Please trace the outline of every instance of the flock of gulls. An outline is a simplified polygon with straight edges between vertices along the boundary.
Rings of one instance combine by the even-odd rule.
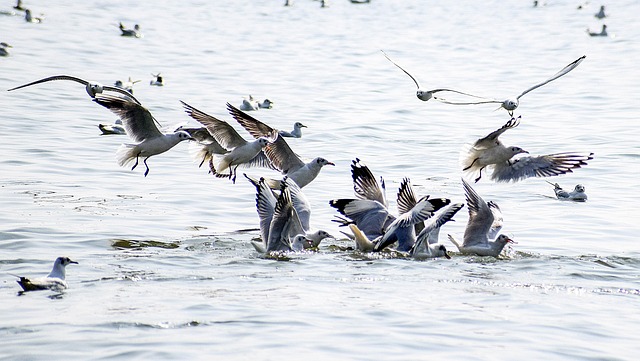
[[[593,153],[565,152],[542,155],[532,155],[522,147],[505,145],[500,139],[503,133],[518,127],[523,117],[513,117],[523,96],[571,72],[586,58],[581,56],[544,81],[539,82],[514,96],[503,99],[494,99],[446,88],[423,90],[416,78],[395,62],[383,51],[384,56],[411,79],[417,88],[416,97],[422,101],[432,100],[453,105],[495,104],[506,110],[510,118],[503,126],[466,145],[460,153],[461,182],[466,196],[465,203],[452,203],[450,199],[417,195],[408,177],[403,179],[397,192],[397,212],[390,209],[384,179],[376,177],[368,166],[357,157],[351,164],[354,197],[333,199],[328,202],[337,212],[334,221],[352,232],[342,232],[353,242],[355,250],[364,253],[386,253],[420,259],[443,257],[452,258],[446,244],[439,239],[440,229],[466,205],[470,217],[461,240],[450,234],[447,238],[460,254],[499,257],[506,245],[515,242],[501,231],[503,224],[502,212],[496,201],[486,201],[472,188],[472,183],[485,179],[495,182],[514,182],[533,177],[550,177],[568,173],[587,164],[593,157]],[[65,80],[82,84],[93,101],[116,115],[119,120],[107,131],[105,125],[98,125],[104,134],[126,134],[133,142],[120,145],[116,152],[116,160],[119,165],[134,170],[143,162],[145,177],[150,173],[149,158],[167,152],[182,141],[190,141],[190,153],[200,167],[206,164],[213,176],[237,183],[237,169],[259,167],[282,173],[282,178],[252,177],[244,173],[244,177],[255,189],[255,204],[259,218],[260,238],[250,242],[257,252],[277,259],[288,253],[317,248],[324,238],[334,238],[327,231],[311,227],[311,206],[302,189],[315,180],[325,166],[336,166],[333,162],[319,156],[305,162],[285,140],[302,138],[303,123],[296,122],[291,130],[277,130],[249,114],[274,106],[268,98],[261,102],[249,96],[237,107],[227,102],[226,107],[230,115],[247,134],[243,135],[231,124],[183,102],[185,113],[199,123],[200,127],[181,126],[172,131],[162,132],[159,122],[133,94],[133,80],[109,86],[67,75],[57,75],[34,81],[7,90],[11,91],[52,81]],[[46,278],[34,279],[17,276],[24,291],[43,289],[66,289],[65,266],[76,263],[65,256],[55,259],[52,271]],[[549,182],[559,200],[586,201],[585,187],[579,183],[571,193],[563,190],[558,183]],[[149,85],[164,85],[161,74],[152,74],[154,78]],[[139,36],[139,26],[126,35],[124,26],[119,24],[124,36]]]

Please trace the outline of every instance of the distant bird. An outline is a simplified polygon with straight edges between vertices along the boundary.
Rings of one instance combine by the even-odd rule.
[[[94,101],[108,109],[119,117],[122,121],[126,132],[137,144],[123,144],[118,150],[116,154],[117,161],[120,166],[125,166],[135,161],[131,169],[134,170],[139,163],[139,157],[144,158],[143,162],[146,168],[144,174],[145,178],[149,172],[149,167],[146,161],[151,157],[166,152],[184,140],[190,140],[194,139],[187,132],[179,130],[172,133],[162,133],[156,124],[157,122],[148,109],[128,98],[122,98],[104,94],[96,94]]]
[[[369,3],[372,1],[370,0],[350,0],[351,3],[358,4],[362,4]]]
[[[265,99],[261,102],[254,99],[250,94],[248,98],[244,98],[239,108],[244,111],[253,111],[261,109],[271,109],[273,106],[273,102],[268,99]]]
[[[513,243],[514,241],[504,234],[500,234],[495,241],[489,235],[491,231],[494,220],[494,214],[487,203],[478,194],[463,178],[462,181],[465,190],[467,207],[469,212],[469,219],[464,234],[462,245],[450,234],[448,235],[449,239],[458,249],[463,254],[470,254],[482,256],[492,256],[497,258],[508,243]]]
[[[103,93],[105,91],[110,91],[119,93],[131,99],[138,104],[140,103],[131,93],[123,89],[116,87],[109,86],[105,86],[99,83],[92,81],[87,81],[76,77],[65,75],[59,75],[57,76],[53,76],[35,81],[30,83],[13,88],[7,90],[11,91],[37,84],[55,80],[69,80],[77,82],[84,85],[87,92],[91,98],[95,98],[97,94]]]
[[[605,6],[603,5],[601,5],[599,12],[594,15],[596,18],[601,19],[602,19],[606,17],[605,10]]]
[[[526,156],[515,159],[512,158],[520,153],[529,153],[522,148],[513,146],[507,147],[497,138],[506,131],[519,125],[520,117],[512,118],[502,127],[483,138],[478,139],[475,143],[462,151],[460,157],[464,172],[472,176],[477,174],[476,183],[481,179],[483,170],[488,167],[493,169],[491,179],[498,182],[518,181],[530,177],[549,177],[567,173],[586,164],[587,161],[593,159],[593,153],[586,154],[572,153],[567,152],[537,156]]]
[[[323,0],[319,1],[321,2],[321,8],[329,7],[329,4],[327,0]]]
[[[34,17],[29,9],[25,9],[25,18],[26,22],[33,23],[41,23],[44,19],[44,17]]]
[[[78,262],[72,260],[67,257],[58,257],[55,261],[52,269],[48,276],[41,278],[31,279],[24,277],[16,276],[19,277],[18,284],[22,287],[23,291],[45,290],[48,289],[58,291],[68,288],[65,278],[66,273],[65,271],[65,267],[70,264],[78,264]]]
[[[582,56],[568,65],[548,79],[529,88],[524,91],[519,95],[515,97],[508,98],[504,100],[491,99],[485,98],[486,100],[471,102],[456,102],[440,99],[440,101],[447,104],[462,105],[484,104],[491,103],[495,103],[500,104],[501,107],[507,110],[510,116],[513,116],[513,112],[519,105],[519,99],[526,94],[568,73],[577,67],[587,56]]]
[[[278,132],[280,136],[285,137],[301,138],[302,136],[302,128],[306,127],[308,126],[306,126],[300,122],[296,122],[292,131],[291,132],[287,131],[281,130]]]
[[[285,2],[284,6],[291,6],[293,5],[293,1],[289,0],[285,0]]]
[[[568,192],[562,189],[558,183],[546,182],[554,186],[554,191],[557,199],[562,200],[570,200],[574,201],[583,202],[587,200],[587,196],[585,192],[585,187],[581,184],[577,184],[572,192]]]
[[[120,21],[119,26],[120,31],[121,29],[121,36],[128,37],[142,38],[142,34],[140,31],[140,26],[137,24],[135,24],[134,29],[127,29]]]
[[[592,32],[588,29],[587,28],[587,33],[591,36],[601,36],[605,37],[609,35],[608,34],[606,30],[608,25],[604,24],[602,26],[601,32],[595,33],[596,32]]]
[[[272,165],[262,150],[278,136],[276,131],[264,135],[259,137],[253,141],[247,141],[241,136],[237,132],[233,127],[226,122],[209,115],[183,102],[182,103],[187,114],[205,126],[209,132],[218,143],[229,152],[224,154],[212,154],[212,158],[210,161],[210,170],[216,177],[223,178],[230,178],[234,184],[238,167],[263,167],[273,169]]]
[[[401,70],[406,74],[413,80],[416,85],[417,89],[416,94],[417,98],[423,101],[427,101],[433,98],[433,99],[440,100],[440,98],[435,97],[434,94],[440,92],[451,92],[473,97],[476,98],[482,98],[477,96],[462,92],[450,89],[442,88],[431,90],[425,90],[421,89],[419,84],[417,80],[408,72],[399,65],[392,60],[390,58],[382,49],[381,51],[384,56],[393,64]]]
[[[416,241],[409,251],[410,257],[417,259],[424,259],[442,257],[449,259],[451,258],[444,244],[439,243],[438,236],[441,227],[446,223],[451,220],[456,213],[464,206],[462,203],[456,203],[448,206],[448,207],[429,218],[426,226],[416,237]]]
[[[164,84],[163,78],[160,73],[156,74],[152,74],[154,73],[150,74],[154,77],[154,79],[150,81],[150,85],[161,86],[165,85]]]
[[[11,48],[12,48],[12,46],[5,42],[0,42],[0,56],[9,56],[10,52],[6,49]]]
[[[27,9],[22,6],[22,2],[21,0],[17,0],[17,2],[15,6],[13,8],[16,10],[20,11],[24,11]]]
[[[275,196],[269,186],[265,183],[265,179],[261,178],[256,185],[252,179],[249,180],[256,186],[256,206],[260,221],[261,242],[256,242],[252,241],[252,244],[257,251],[262,253],[285,252],[293,251],[298,252],[304,250],[306,242],[309,247],[313,242],[306,237],[298,214],[295,208],[292,200],[290,191],[286,182],[281,183],[280,193],[278,197]]]
[[[300,159],[298,155],[293,152],[282,136],[277,136],[276,140],[265,147],[264,152],[273,167],[294,181],[301,189],[314,180],[324,166],[329,165],[335,166],[335,164],[321,157],[317,157],[306,163]],[[233,106],[227,102],[227,108],[232,116],[255,138],[269,136],[277,131],[265,124]]]
[[[113,123],[115,124],[99,124],[98,127],[101,131],[103,136],[104,135],[126,135],[126,131],[122,124],[122,120],[118,119]]]
[[[123,81],[119,80],[115,81],[114,86],[118,88],[123,89],[127,91],[132,94],[133,94],[133,88],[134,84],[139,82],[142,80],[137,80],[133,81],[130,76],[127,81]]]

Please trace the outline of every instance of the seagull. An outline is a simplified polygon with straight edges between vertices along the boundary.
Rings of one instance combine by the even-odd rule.
[[[240,109],[244,111],[254,111],[260,109],[260,106],[258,101],[254,100],[253,96],[249,94],[249,98],[244,98],[240,106]]]
[[[141,38],[142,36],[141,32],[140,31],[140,26],[137,24],[135,24],[134,29],[126,29],[122,23],[120,21],[119,26],[119,27],[121,31],[121,36],[130,37]]]
[[[504,234],[500,234],[495,241],[489,236],[494,220],[493,212],[488,205],[466,181],[462,179],[463,186],[466,194],[466,201],[469,212],[469,219],[464,234],[464,240],[461,245],[451,234],[448,235],[449,239],[458,249],[462,254],[473,254],[481,256],[492,256],[497,258],[507,243],[514,243],[514,241]]]
[[[46,289],[55,290],[62,290],[68,288],[67,282],[65,280],[65,267],[70,264],[78,264],[78,262],[74,261],[67,257],[58,257],[54,262],[51,272],[45,277],[34,279],[28,279],[28,278],[19,276],[18,284],[22,287],[23,291],[46,290]]]
[[[142,80],[137,80],[133,81],[130,76],[127,81],[125,81],[117,80],[114,84],[115,87],[126,90],[127,91],[132,94],[133,94],[133,85],[136,83],[141,81]]]
[[[577,184],[572,192],[568,192],[562,189],[558,183],[546,182],[554,186],[554,191],[557,199],[564,200],[569,200],[581,202],[585,202],[587,200],[587,196],[585,192],[585,187],[581,184]]]
[[[264,99],[263,101],[258,103],[258,107],[261,109],[270,109],[273,107],[273,103],[272,101],[268,99]]]
[[[423,101],[427,101],[431,99],[442,100],[434,96],[435,93],[444,91],[457,93],[460,94],[477,98],[482,98],[477,96],[462,92],[450,89],[441,88],[427,91],[421,89],[419,84],[417,80],[408,72],[399,65],[389,58],[389,57],[382,49],[381,51],[384,56],[393,64],[401,70],[411,78],[414,82],[416,84],[417,90],[416,94],[417,98]]]
[[[252,241],[252,244],[258,252],[263,253],[301,251],[305,248],[305,243],[311,245],[312,241],[305,237],[299,217],[292,201],[290,191],[286,182],[281,182],[280,195],[276,198],[273,192],[268,185],[263,177],[255,184],[257,192],[256,195],[256,206],[260,221],[261,242]],[[249,179],[253,184],[253,179]]]
[[[597,32],[591,32],[588,28],[587,31],[590,36],[608,36],[608,34],[606,30],[607,29],[607,25],[603,23],[601,32],[595,33]]]
[[[100,135],[125,135],[126,131],[122,124],[122,121],[118,118],[114,123],[113,125],[109,124],[99,124],[98,127],[101,131],[103,133]]]
[[[45,19],[42,17],[33,17],[31,12],[29,9],[25,9],[25,21],[31,23],[40,23]]]
[[[22,2],[21,0],[17,0],[17,2],[15,6],[13,8],[20,11],[24,11],[27,9],[22,6]]]
[[[293,206],[296,211],[301,227],[297,232],[304,235],[310,242],[304,244],[305,248],[318,247],[321,241],[326,238],[333,238],[329,233],[323,230],[311,230],[310,225],[311,207],[308,200],[296,183],[291,180],[286,176],[281,182],[286,184],[289,190]],[[275,207],[277,196],[269,186],[268,182],[263,177],[259,180],[243,174],[256,188],[257,193],[256,198],[257,205],[264,207],[271,205]]]
[[[606,17],[605,10],[605,6],[603,5],[601,5],[599,12],[594,15],[596,18],[601,19],[602,19]]]
[[[447,251],[446,247],[442,244],[438,244],[438,236],[440,229],[446,222],[450,221],[453,217],[465,204],[460,203],[456,203],[450,205],[442,211],[430,218],[425,228],[417,235],[415,243],[409,251],[410,256],[416,259],[422,259],[442,257],[449,259],[451,258]]]
[[[91,98],[95,98],[97,94],[103,93],[105,91],[110,91],[120,93],[136,102],[137,104],[141,104],[131,93],[123,89],[115,87],[109,86],[105,86],[99,83],[92,81],[87,81],[76,77],[65,75],[56,75],[58,76],[53,76],[42,79],[7,90],[11,91],[26,87],[37,84],[55,80],[69,80],[77,82],[84,85],[87,92]]]
[[[144,158],[143,162],[146,168],[144,175],[146,177],[150,171],[146,160],[152,156],[166,152],[182,141],[194,139],[185,131],[178,131],[171,133],[164,134],[158,128],[156,124],[157,122],[148,109],[128,98],[122,98],[113,96],[106,94],[96,94],[94,101],[108,109],[119,117],[122,121],[127,134],[138,144],[123,144],[117,151],[116,156],[119,166],[125,166],[136,160],[131,169],[132,171],[138,166],[140,156]]]
[[[11,48],[12,48],[12,46],[5,42],[0,42],[0,56],[9,56],[10,52],[6,49]]]
[[[154,73],[150,74],[154,77],[154,79],[150,81],[150,85],[161,86],[163,86],[164,85],[163,78],[160,73],[156,74],[152,74]]]
[[[306,126],[300,122],[296,122],[292,131],[291,132],[287,131],[281,130],[278,132],[280,136],[285,137],[301,138],[302,136],[302,128],[308,127]]]
[[[317,157],[307,163],[303,162],[291,149],[282,136],[277,136],[276,140],[265,147],[264,152],[273,167],[297,183],[301,189],[315,179],[323,167],[327,165],[335,166],[335,164],[321,157]],[[276,130],[243,112],[227,102],[227,108],[232,116],[255,138],[265,137],[277,132]]]
[[[274,131],[259,137],[256,140],[249,142],[242,138],[233,127],[226,122],[209,115],[191,106],[184,102],[182,102],[188,115],[196,120],[206,127],[209,132],[218,143],[229,152],[224,154],[213,154],[210,163],[211,172],[217,177],[222,178],[230,178],[235,184],[236,176],[236,171],[238,167],[263,167],[273,169],[263,150],[267,145],[274,141],[278,133]],[[222,173],[228,169],[228,174]]]
[[[519,95],[513,98],[509,98],[504,100],[490,99],[474,102],[453,102],[442,99],[438,99],[442,102],[447,104],[462,105],[484,104],[491,103],[495,103],[500,104],[501,107],[507,110],[510,116],[513,116],[513,112],[519,105],[519,101],[521,97],[535,89],[536,89],[568,73],[577,67],[587,56],[582,56],[571,63],[548,79],[529,88],[524,91]]]
[[[206,127],[192,128],[186,128],[181,126],[177,130],[187,131],[196,142],[189,144],[190,152],[195,161],[199,163],[199,168],[206,162],[211,161],[214,154],[218,154],[223,155],[229,153],[229,151],[220,145],[209,132]]]
[[[567,173],[586,164],[587,161],[593,159],[593,153],[586,154],[572,153],[568,152],[536,156],[524,156],[516,159],[512,159],[515,155],[529,152],[519,147],[507,147],[497,138],[504,132],[519,125],[520,117],[512,118],[502,127],[483,138],[479,139],[471,146],[461,152],[461,159],[464,171],[472,175],[478,174],[475,183],[482,178],[482,170],[488,167],[494,169],[490,179],[499,182],[517,181],[530,177],[549,177]]]

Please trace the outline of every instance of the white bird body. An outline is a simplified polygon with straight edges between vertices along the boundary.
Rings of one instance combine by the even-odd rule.
[[[124,128],[120,119],[118,119],[113,123],[115,124],[99,124],[98,127],[101,131],[103,136],[104,135],[126,135],[126,131]]]
[[[156,74],[152,74],[154,73],[150,74],[154,77],[154,79],[150,81],[150,85],[157,86],[164,86],[164,83],[163,78],[160,73]]]
[[[588,198],[585,192],[585,187],[581,184],[577,184],[572,192],[568,192],[562,189],[558,183],[554,183],[548,182],[550,184],[554,186],[554,191],[557,199],[562,200],[570,200],[574,201],[583,202],[587,200]]]
[[[134,29],[127,29],[120,21],[119,26],[119,27],[121,31],[121,36],[128,37],[140,38],[143,36],[140,30],[140,26],[137,24],[134,25]]]
[[[166,152],[182,141],[192,139],[189,133],[179,130],[173,133],[166,134],[161,132],[156,124],[157,122],[148,109],[128,98],[122,98],[104,94],[96,94],[94,101],[108,109],[121,118],[127,134],[138,144],[123,144],[118,150],[116,154],[116,160],[121,167],[129,164],[135,160],[132,170],[136,168],[138,164],[139,157],[143,157],[146,169],[144,175],[147,176],[149,172],[147,161],[149,157]]]
[[[33,279],[29,279],[25,277],[19,277],[18,283],[22,287],[24,291],[42,290],[49,289],[59,291],[68,288],[66,280],[66,274],[65,267],[69,264],[77,264],[78,262],[73,261],[67,257],[58,257],[54,262],[51,272],[45,277]]]
[[[301,138],[302,136],[302,128],[306,127],[305,125],[299,122],[296,122],[292,131],[287,131],[281,130],[278,132],[280,136],[285,137]]]

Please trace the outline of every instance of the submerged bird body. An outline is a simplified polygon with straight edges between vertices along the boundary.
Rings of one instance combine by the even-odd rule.
[[[48,289],[55,290],[62,290],[68,288],[65,278],[66,274],[65,267],[69,264],[78,264],[78,262],[73,261],[67,257],[58,257],[54,262],[52,270],[47,277],[32,279],[24,277],[19,277],[18,284],[22,287],[24,291],[44,290]]]

